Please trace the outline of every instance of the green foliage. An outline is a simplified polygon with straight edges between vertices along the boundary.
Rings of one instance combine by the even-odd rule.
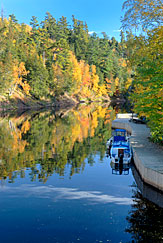
[[[155,28],[162,25],[163,23],[163,15],[162,0],[126,0],[123,5],[123,10],[125,10],[125,12],[122,23],[123,23],[123,28],[128,29],[136,29],[140,30],[141,29],[145,31],[152,28]]]
[[[163,135],[163,73],[162,69],[163,57],[163,41],[162,43],[163,35],[163,17],[162,19],[163,14],[162,1],[158,0],[154,1],[150,0],[144,1],[137,0],[133,1],[128,0],[123,4],[127,9],[123,21],[123,25],[127,26],[129,23],[131,28],[137,28],[138,24],[143,29],[143,33],[138,36],[134,36],[131,31],[127,33],[127,50],[126,54],[130,60],[130,64],[134,72],[134,85],[132,97],[132,100],[134,104],[134,110],[141,116],[146,116],[149,121],[148,124],[150,126],[152,138],[154,141],[162,143]]]
[[[73,25],[73,30],[69,33],[71,33],[70,38],[70,45],[71,45],[76,56],[78,60],[86,60],[86,54],[87,54],[89,38],[87,25],[83,23],[83,21],[78,20],[73,16],[72,15]]]
[[[27,79],[30,85],[31,89],[31,91],[30,91],[33,96],[38,99],[40,98],[40,99],[44,97],[45,98],[48,94],[48,81],[49,79],[48,72],[43,64],[42,60],[40,58],[36,57],[32,57],[28,60],[27,64],[27,68],[29,71],[29,75],[28,73]]]
[[[54,173],[64,176],[67,163],[70,169],[70,176],[84,169],[86,162],[85,162],[88,157],[88,163],[92,164],[94,161],[93,157],[98,152],[102,161],[105,154],[106,146],[106,142],[111,133],[111,124],[107,121],[113,119],[114,115],[114,111],[111,109],[96,107],[93,105],[79,108],[79,110],[74,110],[68,113],[66,112],[63,118],[50,111],[45,111],[41,113],[33,112],[32,114],[24,113],[20,116],[15,117],[11,115],[7,117],[1,117],[0,136],[1,137],[0,144],[1,163],[0,170],[0,179],[4,180],[7,178],[12,184],[18,175],[25,176],[24,171],[26,168],[31,169],[30,176],[32,181],[37,180],[44,182]]]
[[[39,23],[36,16],[32,16],[30,26],[23,24],[19,24],[16,18],[13,14],[9,16],[9,19],[4,18],[0,18],[0,80],[1,94],[9,94],[12,88],[12,96],[20,87],[22,90],[22,85],[15,85],[16,75],[23,80],[23,89],[27,91],[24,95],[29,95],[39,99],[44,99],[56,97],[67,92],[70,96],[80,91],[79,85],[82,85],[81,80],[86,83],[88,89],[83,92],[88,97],[92,95],[92,82],[90,75],[92,65],[96,66],[95,71],[96,78],[94,90],[98,97],[100,86],[106,96],[105,88],[107,87],[108,96],[116,91],[116,89],[123,90],[126,81],[124,78],[127,69],[122,67],[119,58],[126,58],[123,52],[122,44],[117,42],[115,38],[109,39],[104,32],[103,37],[99,38],[94,32],[93,36],[89,34],[87,24],[82,21],[72,17],[73,27],[69,26],[66,17],[62,16],[58,21],[48,12],[47,12],[43,21]],[[19,70],[20,63],[24,65],[28,74],[26,81],[24,77],[20,77]],[[71,58],[73,54],[79,63],[73,65]],[[117,76],[119,84],[115,86]]]

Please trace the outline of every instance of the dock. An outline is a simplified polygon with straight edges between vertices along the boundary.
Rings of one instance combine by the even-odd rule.
[[[150,130],[147,126],[146,124],[142,124],[131,122],[130,121],[132,115],[130,114],[118,114],[116,119],[112,123],[112,127],[115,128],[121,128],[126,129],[130,134],[131,132],[131,137],[130,139],[133,150],[134,164],[144,182],[160,190],[161,191],[163,191],[163,147],[153,143],[149,140],[150,134]]]

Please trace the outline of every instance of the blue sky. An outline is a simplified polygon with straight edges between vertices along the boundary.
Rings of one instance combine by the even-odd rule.
[[[119,34],[118,29],[119,31],[121,25],[120,18],[122,14],[121,8],[122,9],[123,0],[1,0],[1,6],[3,6],[5,16],[8,17],[8,15],[14,13],[20,24],[23,22],[29,24],[31,17],[34,16],[38,17],[39,23],[43,20],[47,11],[51,13],[57,20],[62,16],[66,16],[68,21],[71,25],[71,19],[72,15],[75,15],[75,18],[86,22],[88,26],[89,32],[94,31],[98,34],[105,31],[107,35],[111,37],[115,36],[117,40],[119,38]]]

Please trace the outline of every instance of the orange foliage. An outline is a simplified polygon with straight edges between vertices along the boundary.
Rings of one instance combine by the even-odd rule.
[[[21,132],[25,134],[27,133],[27,130],[28,132],[30,128],[30,124],[28,120],[26,120],[23,124],[21,128]]]
[[[96,73],[96,66],[94,65],[92,65],[91,68],[92,69],[91,76],[92,89],[93,91],[98,92],[98,88],[99,78],[97,74]]]
[[[25,64],[23,62],[19,63],[17,62],[19,61],[15,60],[13,66],[13,81],[14,89],[16,89],[18,85],[21,85],[23,89],[26,94],[29,94],[30,87],[28,83],[25,81],[23,81],[23,78],[25,75],[26,77],[29,72],[30,71],[26,71]]]
[[[131,78],[127,78],[127,80],[125,84],[125,88],[127,89],[131,86],[132,82],[132,79]]]
[[[82,60],[79,63],[77,60],[75,56],[71,51],[70,53],[70,60],[72,71],[72,81],[77,84],[76,85],[74,90],[74,94],[78,94],[82,97],[86,97],[88,98],[90,97],[108,95],[108,90],[110,87],[108,86],[107,88],[106,84],[103,84],[101,87],[99,84],[99,77],[96,72],[96,66],[94,65],[90,66]]]
[[[82,71],[80,67],[80,65],[75,56],[71,51],[70,54],[70,60],[72,64],[72,80],[75,81],[78,85],[78,87],[80,83],[81,85],[82,75]]]
[[[119,86],[119,79],[120,78],[116,77],[115,82],[115,87],[118,88]]]

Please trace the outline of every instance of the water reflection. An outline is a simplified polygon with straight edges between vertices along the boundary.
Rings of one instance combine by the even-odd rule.
[[[132,173],[134,177],[136,184],[133,185],[133,197],[132,195],[133,200],[132,209],[126,219],[127,219],[129,223],[129,228],[125,231],[132,235],[133,242],[147,242],[151,243],[156,242],[163,242],[163,220],[162,222],[163,214],[163,193],[155,188],[143,182],[139,174],[134,165],[132,167]]]
[[[105,155],[105,146],[107,138],[111,136],[111,122],[114,117],[114,112],[112,108],[97,106],[93,104],[89,106],[82,105],[78,110],[72,110],[69,112],[62,111],[57,114],[51,111],[35,112],[30,113],[26,112],[12,116],[12,114],[4,115],[0,118],[0,177],[2,181],[8,178],[9,182],[13,183],[18,174],[21,178],[25,178],[25,171],[27,168],[31,168],[30,177],[32,181],[37,179],[40,181],[46,182],[47,178],[55,172],[61,176],[64,176],[66,164],[70,166],[70,176],[83,170],[84,170],[86,157],[89,164],[94,164],[94,156],[98,151],[102,160]]]
[[[111,162],[110,165],[112,169],[112,174],[117,175],[129,175],[129,171],[131,167],[131,163],[127,164],[125,164],[119,163],[121,164]]]
[[[143,181],[140,175],[135,166],[132,166],[132,173],[134,177],[136,184],[143,197],[149,200],[160,207],[163,208],[163,192],[160,191],[153,187],[149,185],[144,182]]]
[[[150,243],[157,242],[163,242],[163,225],[162,221],[163,215],[163,208],[161,208],[147,199],[143,197],[143,196],[138,189],[137,187],[133,192],[133,198],[134,204],[132,204],[132,209],[127,217],[128,223],[129,221],[129,226],[126,232],[130,233],[132,236],[133,242],[146,242]]]
[[[131,198],[125,197],[120,197],[107,194],[102,193],[104,192],[98,191],[89,191],[79,190],[78,188],[62,187],[57,187],[50,185],[39,186],[33,185],[25,184],[17,187],[13,187],[5,186],[0,188],[0,192],[7,193],[10,195],[8,196],[12,198],[16,198],[23,194],[25,194],[27,199],[28,198],[33,197],[41,199],[47,198],[56,203],[57,202],[61,200],[84,200],[91,203],[96,204],[106,204],[113,203],[119,205],[130,205],[134,202]]]
[[[36,241],[43,242],[66,242],[113,242],[130,242],[132,234],[134,242],[161,242],[162,228],[162,209],[144,198],[138,190],[132,191],[130,186],[133,182],[133,178],[131,174],[123,176],[130,168],[111,168],[109,159],[106,152],[106,141],[111,135],[111,125],[115,115],[115,111],[110,107],[103,107],[92,104],[89,106],[81,106],[76,110],[55,112],[51,111],[33,112],[28,112],[16,114],[5,114],[0,117],[0,177],[2,185],[0,188],[1,197],[0,204],[0,210],[1,220],[0,225],[2,242],[22,242],[20,235],[25,236],[26,242],[32,242]],[[113,170],[122,175],[122,176],[113,176]],[[5,234],[10,231],[13,234]],[[133,199],[130,197],[133,193]],[[13,183],[9,184],[5,181]]]

